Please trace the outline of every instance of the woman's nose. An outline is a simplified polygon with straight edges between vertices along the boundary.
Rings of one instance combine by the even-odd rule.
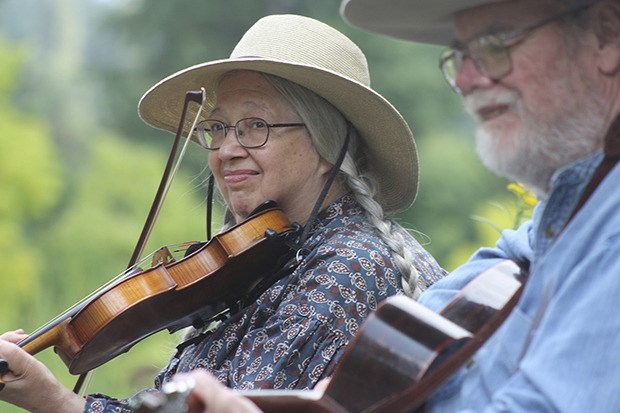
[[[245,148],[240,144],[236,134],[235,127],[230,126],[226,129],[224,138],[221,143],[219,150],[219,157],[223,159],[237,157],[247,152]]]

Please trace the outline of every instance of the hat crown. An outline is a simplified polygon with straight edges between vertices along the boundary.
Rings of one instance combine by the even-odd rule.
[[[258,20],[245,34],[238,43],[230,55],[230,59],[258,58],[272,59],[296,65],[310,66],[333,72],[347,77],[368,87],[370,86],[370,78],[367,61],[362,51],[346,36],[329,26],[316,20],[302,16],[292,15],[271,15]]]

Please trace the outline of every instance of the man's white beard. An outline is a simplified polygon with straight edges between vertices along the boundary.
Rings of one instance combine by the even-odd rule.
[[[539,196],[544,198],[549,189],[550,180],[554,172],[566,165],[591,154],[601,148],[605,130],[605,120],[601,100],[594,97],[587,103],[587,97],[573,97],[557,105],[561,110],[555,117],[555,122],[540,119],[538,114],[526,111],[516,92],[503,90],[499,92],[491,91],[480,91],[466,97],[466,108],[478,123],[476,131],[476,144],[477,152],[484,165],[496,174],[524,184],[529,187]],[[487,128],[472,111],[484,104],[480,102],[502,102],[511,104],[511,109],[516,111],[520,120],[517,135],[507,136],[509,132],[497,127]]]

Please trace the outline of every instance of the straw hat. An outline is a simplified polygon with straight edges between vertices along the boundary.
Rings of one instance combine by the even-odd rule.
[[[199,64],[180,71],[161,81],[147,91],[140,101],[138,111],[142,119],[152,126],[173,132],[177,129],[186,92],[204,87],[207,92],[206,111],[210,110],[215,103],[214,88],[219,78],[227,72],[234,70],[253,70],[279,76],[306,87],[324,98],[340,110],[347,119],[355,126],[366,146],[370,170],[379,183],[378,201],[387,212],[402,211],[411,205],[416,195],[418,184],[418,166],[417,153],[412,133],[402,116],[387,100],[370,88],[370,81],[366,58],[359,48],[348,38],[328,25],[307,17],[292,15],[272,15],[260,19],[246,32],[233,51],[230,58]],[[191,127],[191,121],[187,120],[186,131]]]
[[[453,20],[456,13],[463,10],[487,4],[495,3],[507,0],[343,0],[341,7],[341,13],[344,19],[353,26],[369,31],[382,34],[401,39],[447,46],[453,44],[455,37]]]

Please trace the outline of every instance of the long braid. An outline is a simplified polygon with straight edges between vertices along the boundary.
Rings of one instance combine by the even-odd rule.
[[[342,170],[346,176],[346,183],[353,193],[356,200],[364,210],[367,218],[372,225],[376,227],[382,240],[386,243],[391,250],[394,262],[401,275],[401,281],[403,289],[406,295],[413,298],[417,298],[421,292],[420,288],[418,284],[419,275],[417,270],[413,264],[413,255],[406,246],[406,242],[400,232],[395,231],[396,227],[391,219],[386,216],[381,206],[374,198],[374,191],[368,181],[355,170],[348,170],[352,163],[353,162],[344,162],[349,165],[343,165]]]

